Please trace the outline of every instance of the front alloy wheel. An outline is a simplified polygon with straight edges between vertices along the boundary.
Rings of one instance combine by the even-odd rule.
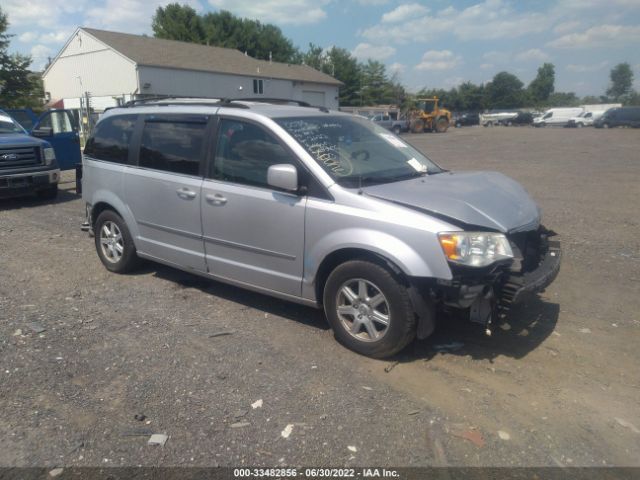
[[[330,274],[324,286],[323,299],[325,313],[337,340],[348,348],[361,354],[377,358],[388,357],[403,349],[415,337],[416,327],[416,316],[408,292],[406,283],[402,278],[385,266],[363,259],[349,261],[337,266]]]
[[[337,309],[337,315],[346,331],[356,339],[367,342],[379,340],[386,334],[390,321],[390,311],[387,299],[377,286],[371,282],[360,278],[349,280],[344,283],[339,290],[336,301]]]

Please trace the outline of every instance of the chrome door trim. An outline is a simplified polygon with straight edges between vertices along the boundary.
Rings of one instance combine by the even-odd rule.
[[[257,247],[239,243],[207,236],[203,236],[204,240],[207,242],[213,243],[234,248],[253,252],[270,256],[287,259],[288,260],[295,260],[297,257],[294,255],[264,249]]]
[[[150,222],[140,220],[136,220],[138,224],[172,233],[199,240],[200,240],[204,237],[200,234],[197,234],[190,232],[166,226],[160,225]]]

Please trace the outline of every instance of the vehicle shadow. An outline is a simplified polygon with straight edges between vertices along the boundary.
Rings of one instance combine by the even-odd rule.
[[[536,296],[533,296],[522,303],[513,307],[503,324],[492,325],[492,336],[485,335],[483,327],[458,316],[449,315],[441,319],[433,335],[424,341],[417,341],[394,359],[403,363],[419,359],[429,360],[439,354],[448,355],[470,356],[475,360],[487,360],[491,362],[500,355],[517,359],[522,358],[540,346],[553,332],[558,321],[560,309],[558,304],[546,301]]]
[[[434,334],[425,340],[416,340],[396,356],[386,360],[408,363],[420,360],[429,360],[439,354],[469,356],[475,360],[492,360],[501,355],[517,359],[522,358],[540,346],[553,332],[558,320],[560,308],[558,304],[533,296],[512,309],[503,325],[493,325],[491,337],[485,336],[483,327],[472,323],[462,316],[448,315],[441,318]],[[330,329],[322,310],[304,306],[192,274],[170,267],[150,262],[146,262],[131,275],[151,274],[159,278],[175,283],[176,288],[193,288],[210,295],[234,302],[244,307],[277,316],[322,330]]]
[[[51,205],[64,203],[80,199],[81,197],[75,193],[75,183],[71,184],[64,183],[59,185],[59,189],[57,197],[51,200],[40,199],[34,194],[24,194],[26,195],[7,198],[0,198],[0,211],[9,210],[16,210],[24,208],[32,208],[47,205]]]
[[[328,331],[329,326],[321,310],[297,304],[265,295],[210,279],[205,278],[162,265],[146,262],[135,274],[146,274],[150,273],[159,278],[173,282],[180,288],[193,288],[210,295],[231,301],[249,309],[253,309],[276,316],[282,317],[309,326]]]

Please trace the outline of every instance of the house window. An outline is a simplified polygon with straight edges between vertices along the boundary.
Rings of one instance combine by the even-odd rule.
[[[264,93],[263,84],[263,80],[261,79],[254,79],[253,82],[253,90],[254,94],[258,94],[261,95]]]

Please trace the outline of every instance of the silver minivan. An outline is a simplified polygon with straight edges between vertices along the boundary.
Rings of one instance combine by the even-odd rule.
[[[555,234],[540,225],[540,210],[520,184],[497,172],[452,172],[441,168],[398,136],[362,118],[290,101],[243,101],[195,99],[143,100],[105,112],[84,150],[82,187],[87,217],[85,228],[93,234],[98,255],[107,270],[125,274],[143,258],[283,299],[323,309],[337,339],[351,350],[374,357],[392,356],[417,337],[428,338],[444,310],[460,309],[490,332],[493,324],[523,295],[542,291],[558,274],[561,253],[558,242],[549,239]]]

